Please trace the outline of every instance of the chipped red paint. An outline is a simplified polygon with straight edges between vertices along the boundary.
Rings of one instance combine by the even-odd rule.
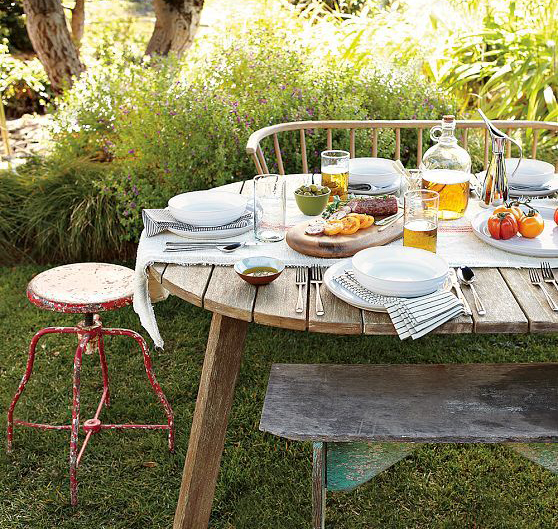
[[[24,426],[47,430],[70,430],[70,488],[72,505],[76,505],[78,500],[78,489],[77,470],[84,452],[92,435],[102,430],[127,429],[168,430],[169,451],[174,452],[174,423],[173,412],[155,376],[147,343],[139,334],[131,330],[103,328],[102,323],[96,310],[111,310],[131,303],[131,296],[107,302],[92,304],[87,303],[73,304],[50,301],[35,295],[30,287],[26,293],[32,303],[48,310],[73,313],[85,313],[94,314],[93,325],[86,326],[84,320],[74,327],[51,327],[43,329],[36,333],[30,344],[26,370],[8,410],[8,425],[7,429],[8,451],[13,449],[13,425]],[[79,341],[74,358],[72,420],[70,425],[51,425],[17,420],[13,420],[14,409],[32,374],[37,343],[43,335],[58,334],[76,334]],[[146,373],[152,387],[167,416],[167,424],[103,424],[99,418],[103,407],[110,405],[109,378],[104,346],[104,335],[129,337],[137,342],[142,351]],[[85,421],[80,426],[80,392],[81,366],[84,353],[92,354],[96,349],[99,353],[103,382],[103,392],[94,417]],[[85,437],[79,450],[79,428],[84,430]]]

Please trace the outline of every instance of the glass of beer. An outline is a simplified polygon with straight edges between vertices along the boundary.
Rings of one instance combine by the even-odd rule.
[[[329,201],[333,201],[333,197],[336,196],[343,200],[347,198],[349,178],[349,165],[350,153],[342,150],[329,150],[321,153],[321,161],[322,185],[327,186],[331,191]]]
[[[438,216],[440,195],[437,192],[428,190],[412,190],[405,193],[404,198],[404,226],[403,245],[426,250],[436,253],[437,236]]]
[[[444,220],[453,220],[463,217],[468,204],[470,175],[467,172],[454,170],[442,169],[435,169],[433,170],[427,170],[422,173],[422,185],[423,189],[435,191],[440,194],[439,207],[439,219]]]

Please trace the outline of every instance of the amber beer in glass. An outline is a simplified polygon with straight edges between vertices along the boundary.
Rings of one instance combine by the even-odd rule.
[[[405,193],[404,198],[404,224],[403,245],[426,250],[436,253],[437,238],[439,193],[428,190],[413,190]]]
[[[329,150],[321,153],[321,163],[322,185],[327,186],[331,191],[329,201],[333,201],[333,197],[336,196],[343,200],[347,198],[348,193],[349,173],[349,162],[350,156],[349,152],[338,150]]]
[[[442,220],[454,220],[463,217],[468,204],[469,192],[469,182],[470,178],[469,173],[462,171],[443,169],[426,170],[422,174],[422,185],[423,189],[434,191],[440,195],[438,217]]]

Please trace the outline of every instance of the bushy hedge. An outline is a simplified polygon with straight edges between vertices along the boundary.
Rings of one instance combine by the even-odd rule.
[[[56,146],[47,160],[25,168],[25,177],[33,181],[33,192],[27,191],[23,207],[33,213],[33,222],[24,220],[17,239],[36,260],[71,260],[121,256],[141,232],[141,208],[161,207],[176,193],[209,187],[253,177],[254,165],[245,153],[246,142],[251,132],[268,125],[295,120],[437,118],[453,108],[432,86],[412,74],[372,68],[359,72],[333,61],[317,61],[295,46],[267,36],[267,32],[254,30],[250,35],[214,50],[210,58],[181,64],[169,59],[151,65],[144,59],[133,61],[110,61],[99,68],[91,68],[66,96],[56,114]],[[280,138],[287,172],[301,172],[298,135],[287,133]],[[307,140],[310,168],[319,169],[319,152],[325,148],[325,132],[311,131]],[[414,163],[416,138],[402,133],[402,151],[404,160]],[[379,155],[391,157],[394,149],[394,138],[385,132],[379,139]],[[357,133],[357,154],[364,155],[370,152],[370,135]],[[348,133],[340,131],[333,144],[348,148]],[[271,160],[271,144],[263,146]]]

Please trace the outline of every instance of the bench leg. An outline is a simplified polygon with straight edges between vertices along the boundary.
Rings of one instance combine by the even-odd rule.
[[[313,504],[313,529],[325,529],[325,524],[326,494],[327,490],[327,467],[326,463],[327,443],[314,443],[313,450],[312,498]]]

